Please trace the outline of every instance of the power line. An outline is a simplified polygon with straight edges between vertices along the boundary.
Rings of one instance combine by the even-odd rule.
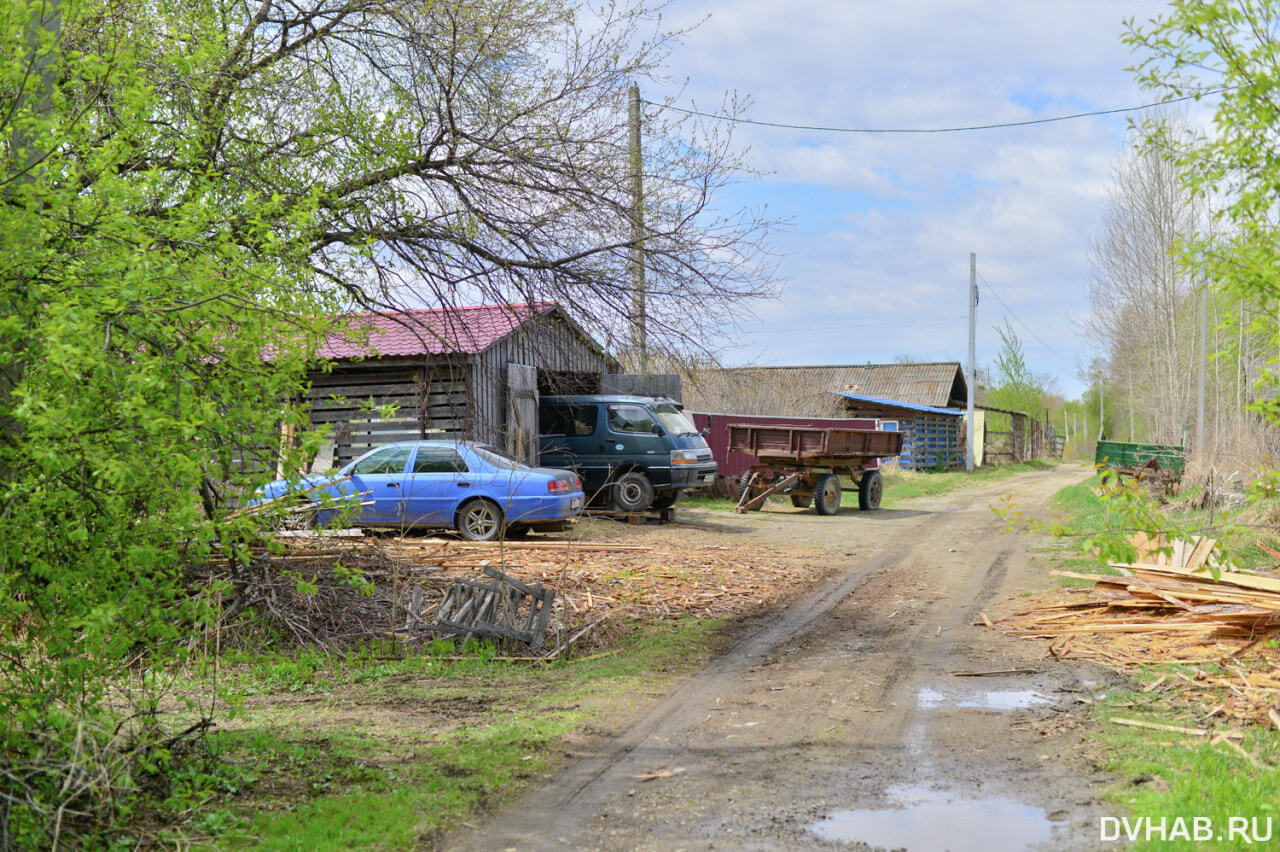
[[[1052,123],[1084,118],[1140,111],[1215,95],[1236,87],[1227,87],[1142,105],[1084,112],[1038,119],[1010,122],[938,128],[855,128],[794,124],[750,119],[698,111],[642,99],[646,105],[689,115],[734,123],[776,128],[841,133],[872,134],[930,134],[978,131],[1011,128]]]
[[[781,329],[771,328],[750,331],[749,334],[796,333],[818,331],[825,331],[866,328],[872,328],[895,327],[936,322],[951,322],[966,317],[961,316],[957,317],[943,317],[906,320],[900,320],[878,323],[850,324],[827,326],[807,326],[800,328]]]
[[[979,271],[978,276],[1009,314],[1036,340],[1046,349],[1075,370],[1077,365],[1059,353],[1035,333],[1009,306]]]

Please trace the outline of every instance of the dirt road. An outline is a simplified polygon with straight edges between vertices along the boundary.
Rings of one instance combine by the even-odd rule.
[[[817,542],[837,570],[823,586],[786,609],[756,620],[727,652],[647,708],[619,735],[599,743],[558,775],[449,845],[459,849],[767,849],[879,847],[919,850],[1084,849],[1097,844],[1099,816],[1110,812],[1096,799],[1102,779],[1082,752],[1076,708],[1094,692],[1105,689],[1104,672],[1041,659],[1042,647],[982,628],[979,614],[1012,610],[1021,596],[1051,586],[1042,565],[1033,565],[1036,537],[999,534],[1002,524],[989,507],[1009,494],[1023,511],[1041,511],[1053,492],[1088,475],[1081,467],[1062,467],[875,514],[849,511],[834,519],[782,509],[730,521],[708,514],[705,524],[746,547],[753,541]],[[956,673],[1027,672],[967,677]]]

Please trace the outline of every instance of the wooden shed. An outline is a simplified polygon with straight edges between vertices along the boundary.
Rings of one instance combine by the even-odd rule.
[[[964,467],[966,430],[963,410],[918,405],[898,400],[865,396],[842,390],[836,394],[841,399],[846,417],[873,418],[880,422],[881,428],[898,430],[904,434],[902,450],[898,458],[898,466],[904,470],[932,470],[940,468],[951,469]]]
[[[439,436],[477,440],[506,450],[509,454],[527,460],[536,459],[538,393],[597,393],[602,388],[602,376],[619,372],[619,364],[556,303],[526,303],[362,314],[354,317],[356,327],[368,332],[367,343],[336,335],[327,341],[321,352],[330,369],[313,371],[307,399],[312,424],[333,424],[332,457],[317,459],[317,468],[340,465],[375,446],[389,442]]]

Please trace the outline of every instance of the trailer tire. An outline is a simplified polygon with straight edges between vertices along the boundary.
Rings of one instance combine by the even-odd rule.
[[[803,495],[792,493],[790,496],[791,502],[794,507],[801,508],[809,508],[813,502],[813,495]]]
[[[648,510],[653,501],[654,495],[654,487],[646,475],[636,471],[632,471],[621,475],[613,484],[613,500],[617,508],[624,512],[634,513]]]
[[[872,470],[864,473],[859,483],[859,508],[864,511],[875,510],[880,507],[883,491],[883,480],[879,471]]]
[[[814,503],[816,511],[819,515],[828,516],[837,514],[840,508],[841,500],[841,486],[838,476],[831,474],[823,474],[818,477],[815,483]]]

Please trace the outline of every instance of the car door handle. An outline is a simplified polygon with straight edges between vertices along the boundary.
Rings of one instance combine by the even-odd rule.
[[[391,481],[387,483],[388,487],[399,487],[400,483],[395,481]]]
[[[471,482],[460,481],[455,484],[459,487],[471,487]]]

